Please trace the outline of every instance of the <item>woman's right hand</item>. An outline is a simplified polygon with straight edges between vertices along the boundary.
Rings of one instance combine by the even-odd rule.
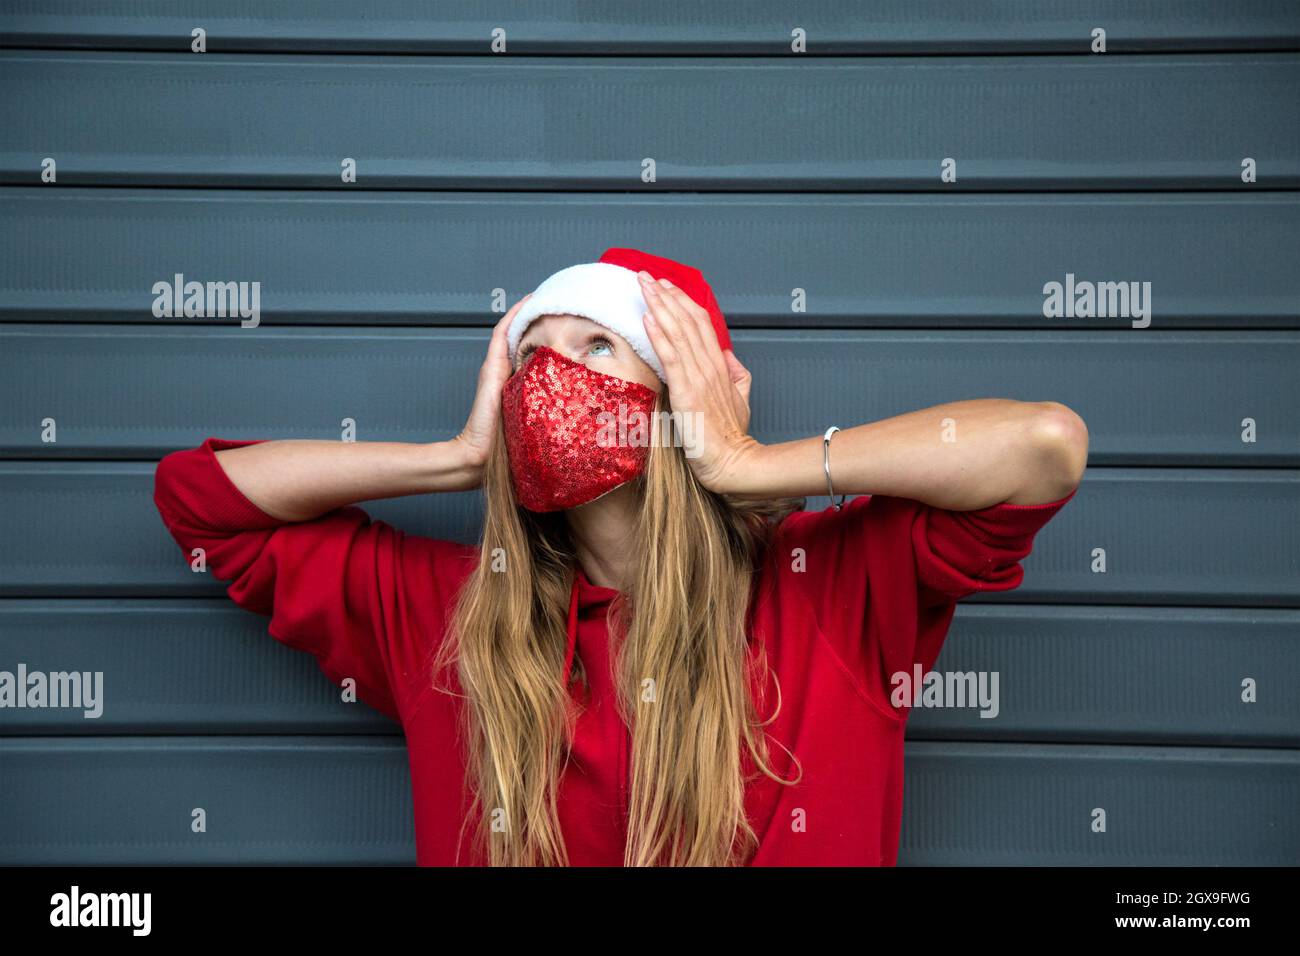
[[[499,321],[494,328],[485,359],[480,369],[476,396],[467,422],[456,440],[464,446],[473,464],[481,468],[486,463],[497,427],[504,385],[512,373],[508,351],[507,332],[517,312],[530,297],[530,293],[520,299]]]

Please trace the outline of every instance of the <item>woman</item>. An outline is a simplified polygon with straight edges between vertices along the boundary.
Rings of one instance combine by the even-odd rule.
[[[431,443],[219,440],[166,456],[157,469],[155,502],[188,557],[200,549],[237,604],[269,616],[272,637],[316,656],[328,677],[401,723],[406,731],[415,805],[418,862],[423,865],[893,865],[901,817],[903,736],[909,703],[895,694],[896,676],[932,668],[960,597],[1017,587],[1035,532],[1073,496],[1086,463],[1087,431],[1079,417],[1060,403],[992,399],[956,402],[796,441],[764,446],[748,434],[750,376],[735,356],[717,301],[699,271],[635,249],[610,249],[598,261],[561,270],[513,306],[493,331],[468,423],[454,439]],[[481,549],[404,533],[350,505],[355,501],[481,487],[487,500]],[[862,497],[812,513],[798,499],[826,491]]]

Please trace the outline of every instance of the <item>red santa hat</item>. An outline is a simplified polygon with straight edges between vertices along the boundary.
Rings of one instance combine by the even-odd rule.
[[[699,270],[670,259],[629,248],[609,248],[597,261],[570,266],[551,275],[540,284],[514,318],[506,334],[510,359],[513,365],[518,344],[525,330],[539,316],[550,314],[571,314],[585,317],[609,329],[625,339],[637,354],[653,368],[661,380],[666,380],[663,368],[644,326],[643,316],[648,310],[637,274],[643,269],[655,279],[666,278],[708,312],[721,349],[732,348],[725,320],[711,288]]]

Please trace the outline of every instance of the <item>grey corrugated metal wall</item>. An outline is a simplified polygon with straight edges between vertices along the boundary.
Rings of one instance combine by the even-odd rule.
[[[0,669],[103,671],[107,706],[99,720],[58,709],[0,710],[0,862],[413,862],[414,853],[401,729],[374,712],[342,704],[309,657],[275,644],[262,619],[232,607],[212,580],[187,572],[149,500],[154,462],[205,437],[337,437],[344,417],[368,440],[428,440],[453,434],[467,411],[498,288],[511,303],[555,268],[628,244],[698,264],[711,279],[755,380],[755,434],[778,441],[953,399],[989,395],[1066,401],[1090,423],[1091,464],[1078,498],[1041,533],[1021,590],[961,605],[939,669],[1001,672],[1001,716],[919,709],[911,718],[902,863],[1297,863],[1300,844],[1300,6],[1286,2],[960,2],[655,4],[652,11],[574,2],[523,15],[500,3],[137,2],[113,11],[86,0],[41,0],[0,11],[0,494]],[[262,324],[152,316],[152,285],[179,274],[202,281],[260,281]],[[1044,283],[1081,280],[1151,282],[1152,320],[1045,318]],[[472,541],[479,512],[471,494],[368,504],[408,530]],[[208,808],[208,833],[190,833],[191,807]],[[1107,833],[1091,833],[1092,808],[1107,809]],[[190,52],[194,27],[206,29],[207,53]],[[340,181],[345,157],[357,160],[357,183]],[[940,182],[943,159],[956,160],[956,182]],[[1258,682],[1257,702],[1241,701],[1245,679]]]

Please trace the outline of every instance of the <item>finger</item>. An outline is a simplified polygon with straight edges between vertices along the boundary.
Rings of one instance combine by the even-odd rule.
[[[491,338],[487,345],[487,354],[479,371],[481,376],[494,375],[510,376],[510,344],[507,340],[510,333],[510,326],[516,315],[532,293],[528,293],[511,307],[497,322],[491,331]]]
[[[703,344],[695,331],[694,319],[679,298],[679,291],[656,280],[650,283],[653,288],[650,296],[655,297],[661,307],[659,316],[667,316],[667,333],[673,339],[674,345],[681,359],[684,371],[692,384],[698,388],[708,382],[711,368],[703,349]]]
[[[747,405],[753,378],[750,373],[739,361],[732,350],[728,349],[724,354],[731,380]]]
[[[669,304],[666,292],[655,280],[643,282],[644,296],[653,318],[659,326],[665,338],[671,343],[674,360],[689,381],[699,381],[701,374],[701,370],[694,354],[694,348],[675,309]],[[667,369],[667,360],[661,355],[661,359]]]
[[[671,295],[680,306],[681,310],[692,320],[693,337],[699,344],[701,356],[710,363],[724,380],[728,377],[729,372],[721,350],[711,317],[706,309],[701,306],[683,290],[665,279]]]
[[[701,369],[712,369],[720,380],[727,381],[728,371],[717,342],[717,337],[707,310],[698,305],[685,291],[675,286],[668,280],[663,280],[667,285],[669,296],[677,308],[682,318],[683,325],[687,327],[690,340],[696,352]]]
[[[674,396],[683,396],[685,383],[683,370],[676,350],[651,312],[647,311],[643,316],[643,322],[654,354],[658,356],[662,368],[667,394]],[[675,401],[681,402],[682,398]]]
[[[519,310],[533,293],[528,293],[512,306],[502,318],[495,324],[489,346],[485,365],[502,360],[509,369],[509,357],[508,334],[510,326]]]
[[[527,300],[531,297],[532,293],[528,293],[519,299],[505,314],[495,325],[493,333],[500,332],[504,335],[517,313]]]
[[[663,367],[670,392],[678,390],[679,382],[678,376],[682,366],[674,346],[651,311],[647,311],[643,316],[643,321],[653,349]]]
[[[751,373],[739,360],[732,349],[728,348],[722,353],[727,364],[728,370],[733,382],[739,383],[742,379],[747,381],[752,378]]]
[[[698,367],[703,371],[709,367],[703,341],[698,333],[698,323],[694,314],[694,302],[679,289],[671,284],[668,279],[656,280],[657,291],[666,309],[671,312],[676,322],[682,338],[689,348]]]

